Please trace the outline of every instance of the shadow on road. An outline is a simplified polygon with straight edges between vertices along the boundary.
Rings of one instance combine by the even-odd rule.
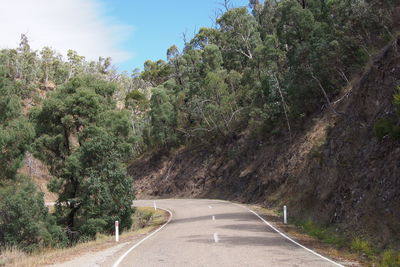
[[[232,224],[230,225],[218,226],[218,228],[222,229],[226,229],[238,231],[242,231],[259,232],[274,232],[271,228],[264,224],[257,225],[259,224]]]
[[[238,212],[234,213],[228,213],[214,214],[215,217],[219,220],[229,220],[238,222],[242,222],[259,221],[257,217],[250,213],[246,212]],[[210,220],[211,215],[205,215],[207,216],[202,216],[194,217],[179,219],[175,219],[169,224],[177,224],[182,223],[195,222],[205,220]],[[264,231],[269,229],[268,228],[264,230]],[[260,223],[261,225],[261,220]]]
[[[292,251],[300,249],[300,248],[288,241],[279,236],[267,237],[269,236],[239,236],[219,235],[219,241],[218,245],[229,246],[233,247],[242,246],[262,246],[266,248],[271,247],[283,246],[286,250]],[[200,235],[192,235],[190,236],[186,236],[187,242],[200,243],[208,244],[215,243],[211,236],[207,237]]]

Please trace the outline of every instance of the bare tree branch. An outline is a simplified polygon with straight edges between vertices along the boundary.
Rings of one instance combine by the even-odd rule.
[[[317,82],[324,96],[329,107],[332,111],[334,113],[337,115],[342,115],[336,111],[332,105],[326,92],[324,88],[317,77],[314,76],[313,72],[311,72],[311,75],[313,79]]]

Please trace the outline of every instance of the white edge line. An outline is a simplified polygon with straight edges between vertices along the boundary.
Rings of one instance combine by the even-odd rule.
[[[344,267],[344,265],[342,265],[326,257],[325,257],[318,253],[302,245],[283,233],[276,228],[258,214],[252,210],[242,205],[226,201],[221,201],[224,202],[232,203],[232,204],[246,209],[255,215],[266,224],[275,231],[279,234],[293,243],[304,249],[313,254],[335,265],[339,266]]]
[[[118,259],[112,266],[113,267],[117,267],[122,261],[131,251],[137,247],[142,243],[154,235],[167,225],[171,220],[173,216],[171,211],[170,210],[158,207],[158,209],[160,209],[166,211],[170,214],[168,221],[156,230],[135,244],[119,258]]]

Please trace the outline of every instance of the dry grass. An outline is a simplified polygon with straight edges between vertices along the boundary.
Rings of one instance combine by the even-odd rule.
[[[27,254],[15,248],[7,248],[0,252],[0,266],[20,267],[32,267],[49,265],[64,262],[75,258],[86,253],[100,251],[116,245],[114,236],[100,234],[96,236],[96,240],[85,243],[81,243],[73,247],[67,248],[48,248],[32,254]],[[120,236],[120,243],[128,242],[140,238],[166,222],[168,215],[165,211],[159,210],[156,211],[152,208],[137,208],[137,211],[134,216],[134,221],[137,221],[140,216],[151,214],[148,221],[145,225],[134,224],[131,231],[124,232]]]

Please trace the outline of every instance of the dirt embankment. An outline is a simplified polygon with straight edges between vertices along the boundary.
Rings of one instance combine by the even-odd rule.
[[[328,225],[334,225],[339,230],[360,235],[367,235],[385,245],[400,243],[400,142],[387,137],[380,140],[374,136],[373,126],[378,119],[390,116],[395,113],[392,103],[394,90],[400,83],[400,37],[388,45],[373,61],[359,80],[347,88],[334,104],[335,108],[341,115],[336,115],[327,110],[308,121],[303,130],[298,130],[291,142],[284,136],[258,141],[243,137],[233,143],[227,144],[219,151],[198,147],[183,148],[169,155],[159,155],[145,156],[133,163],[128,170],[135,179],[135,189],[138,197],[209,197],[233,199],[249,202],[256,202],[271,207],[280,205],[284,203],[289,205],[291,214],[303,219],[311,218],[315,221]]]

